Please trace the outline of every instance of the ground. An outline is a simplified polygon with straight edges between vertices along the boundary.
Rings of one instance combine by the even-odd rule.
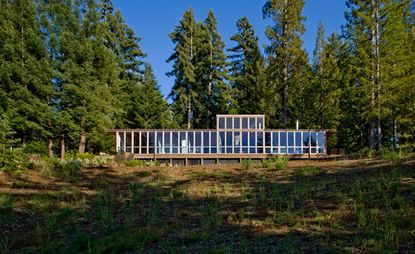
[[[233,253],[415,253],[415,160],[395,163],[374,159],[357,160],[324,161],[312,160],[290,161],[287,169],[275,170],[256,165],[244,170],[240,165],[225,165],[182,167],[108,167],[83,169],[81,177],[67,182],[44,176],[36,170],[28,170],[16,179],[0,172],[0,252],[25,253]]]

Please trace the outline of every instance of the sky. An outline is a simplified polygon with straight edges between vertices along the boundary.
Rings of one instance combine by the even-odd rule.
[[[259,44],[263,50],[268,41],[265,35],[265,27],[273,23],[268,19],[263,19],[262,12],[262,7],[267,0],[113,0],[115,9],[120,9],[128,25],[133,28],[137,36],[141,38],[140,46],[147,56],[144,60],[150,63],[152,66],[159,85],[164,96],[167,97],[174,82],[174,77],[167,77],[166,73],[172,70],[172,64],[165,61],[173,53],[174,45],[171,41],[168,35],[178,23],[187,8],[192,7],[195,13],[197,21],[203,21],[206,17],[209,10],[213,10],[217,19],[219,31],[226,45],[226,48],[232,48],[235,44],[229,38],[236,33],[236,21],[246,15],[255,30],[256,34],[259,38]],[[304,42],[303,47],[311,58],[315,45],[318,24],[320,20],[324,24],[326,36],[334,32],[341,32],[341,26],[345,23],[344,12],[346,11],[345,0],[305,0],[305,4],[302,15],[306,17],[305,25],[306,31],[302,38]]]

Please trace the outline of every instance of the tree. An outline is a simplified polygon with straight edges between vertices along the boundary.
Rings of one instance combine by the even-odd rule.
[[[131,128],[142,128],[146,129],[167,128],[173,127],[171,111],[167,102],[161,93],[152,69],[150,65],[146,62],[143,79],[143,84],[136,87],[133,92],[131,101],[132,107],[129,116],[132,121]]]
[[[268,0],[263,7],[263,11],[264,17],[270,17],[273,21],[275,25],[266,27],[266,34],[271,43],[266,49],[268,56],[269,66],[268,70],[269,74],[269,80],[279,93],[281,104],[281,120],[283,126],[288,126],[289,123],[293,124],[296,119],[305,117],[306,106],[304,103],[306,87],[310,76],[310,69],[308,65],[306,54],[302,48],[302,43],[301,36],[305,31],[303,22],[305,18],[301,15],[304,4],[304,0]],[[275,111],[279,112],[277,106]]]
[[[119,73],[119,86],[112,86],[112,94],[118,97],[118,107],[122,109],[114,116],[116,127],[124,127],[130,124],[134,120],[128,118],[128,112],[131,111],[131,96],[136,86],[142,81],[143,71],[143,59],[145,55],[142,51],[139,43],[141,39],[135,35],[134,31],[125,22],[125,21],[119,9],[114,12],[113,4],[111,0],[106,0],[102,2],[101,15],[101,21],[104,28],[104,42],[107,48],[116,56]]]
[[[230,88],[225,81],[227,77],[226,60],[226,56],[224,52],[225,45],[219,33],[217,26],[216,18],[212,10],[210,10],[207,17],[203,23],[199,25],[199,45],[196,50],[195,63],[195,75],[201,106],[199,110],[198,118],[193,120],[197,127],[211,128],[216,118],[216,114],[227,113],[230,109],[231,94]]]
[[[40,30],[40,24],[38,19],[37,6],[35,2],[26,0],[17,0],[9,2],[2,2],[0,18],[2,20],[0,32],[0,89],[7,99],[9,123],[16,135],[21,141],[23,145],[32,140],[44,140],[51,137],[50,120],[53,114],[49,105],[53,97],[54,91],[51,81],[50,68],[47,58],[47,52],[44,43],[44,38]]]
[[[238,32],[230,38],[235,42],[236,46],[228,50],[233,53],[229,57],[231,60],[231,66],[230,70],[231,76],[231,83],[234,90],[234,95],[237,107],[238,113],[247,114],[260,114],[265,113],[267,121],[271,119],[274,115],[273,109],[274,97],[273,91],[267,86],[266,77],[266,69],[265,62],[258,45],[258,38],[255,34],[254,30],[246,16],[237,21]]]
[[[410,36],[410,27],[408,20],[410,13],[410,1],[404,0],[395,1],[391,0],[374,0],[370,1],[350,0],[346,3],[350,10],[346,15],[347,23],[347,36],[353,46],[353,63],[356,67],[356,80],[354,87],[359,98],[359,111],[367,127],[369,135],[368,144],[370,149],[381,149],[383,142],[389,140],[387,133],[383,133],[384,126],[391,130],[396,130],[396,120],[400,118],[397,98],[405,98],[407,93],[411,94],[413,88],[408,81],[411,68],[408,61],[412,51],[408,43]],[[407,98],[399,102],[406,108],[411,108],[411,99]]]
[[[311,109],[313,110],[308,113],[311,118],[309,126],[313,127],[331,129],[336,129],[338,126],[340,116],[339,107],[339,102],[341,93],[340,84],[342,78],[339,63],[340,53],[342,43],[336,34],[333,33],[326,43],[324,32],[323,24],[320,22],[318,30],[315,49],[313,52],[313,83],[308,92],[309,104]]]
[[[189,130],[191,127],[194,110],[200,108],[200,103],[196,85],[195,70],[195,55],[197,48],[197,42],[198,34],[197,23],[194,16],[193,10],[191,9],[186,10],[182,18],[179,23],[169,35],[172,41],[175,45],[174,53],[168,58],[167,62],[173,62],[173,70],[166,75],[171,76],[175,76],[175,81],[170,96],[173,101],[173,111],[179,125],[186,125]]]

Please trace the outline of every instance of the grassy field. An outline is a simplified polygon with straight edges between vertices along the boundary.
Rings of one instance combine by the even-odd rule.
[[[394,163],[383,160],[366,159],[338,161],[290,161],[287,168],[281,167],[277,170],[267,165],[228,165],[183,167],[119,167],[87,168],[82,170],[82,174],[70,181],[59,180],[30,169],[16,179],[0,172],[0,253],[225,253],[415,253],[415,160]]]

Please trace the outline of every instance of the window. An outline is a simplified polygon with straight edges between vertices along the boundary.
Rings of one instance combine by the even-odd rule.
[[[248,129],[248,118],[242,118],[242,129]]]
[[[219,120],[219,129],[224,129],[225,127],[225,119],[222,117],[220,117]]]
[[[234,129],[240,129],[241,128],[240,123],[240,118],[239,117],[235,117],[234,120]]]
[[[264,121],[263,117],[258,117],[257,120],[257,129],[264,129]]]
[[[249,118],[249,129],[255,129],[255,118]]]
[[[226,128],[229,129],[233,129],[233,127],[232,120],[234,119],[230,118],[226,118]]]

